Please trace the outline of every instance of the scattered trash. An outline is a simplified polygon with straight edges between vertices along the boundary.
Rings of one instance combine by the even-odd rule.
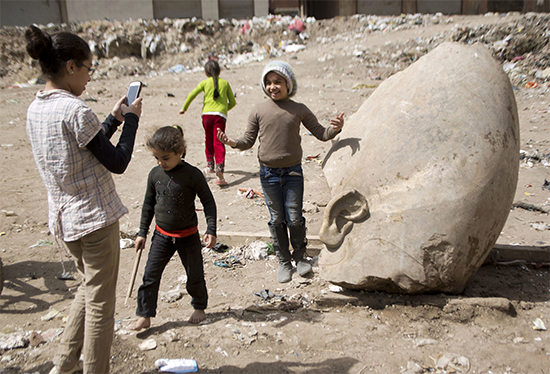
[[[165,292],[159,292],[160,299],[165,302],[170,303],[176,302],[177,301],[184,297],[184,293],[183,291],[179,289],[179,285],[176,289]]]
[[[241,258],[239,256],[231,255],[228,258],[214,262],[214,265],[217,266],[225,268],[231,268],[235,266],[241,266],[245,265],[241,262]]]
[[[320,153],[316,155],[310,155],[306,156],[307,161],[308,160],[317,159],[320,155]]]
[[[197,364],[195,360],[189,359],[159,359],[155,361],[155,365],[161,372],[180,373],[188,373],[197,372],[198,370]]]
[[[133,240],[128,238],[123,238],[125,239],[120,239],[120,249],[125,249],[134,247],[134,242]]]
[[[244,247],[244,258],[257,261],[266,259],[270,253],[270,244],[262,241],[255,241]],[[274,255],[274,249],[273,252]]]
[[[54,244],[50,241],[45,240],[41,239],[34,244],[29,247],[29,248],[33,248],[43,246],[51,245]]]
[[[516,344],[526,343],[525,338],[523,337],[516,337],[513,339],[513,343]]]
[[[534,320],[533,322],[534,326],[532,326],[533,329],[539,331],[546,331],[547,329],[544,323],[540,318],[536,318],[535,322]]]
[[[534,222],[530,223],[530,226],[538,231],[543,231],[550,230],[550,225],[540,222]]]
[[[53,328],[41,333],[42,338],[46,341],[44,342],[53,342],[55,339],[56,338],[62,334],[64,330],[63,328]]]
[[[226,357],[229,357],[228,353],[220,347],[217,347],[215,351],[218,353],[219,353]]]
[[[53,319],[60,314],[60,311],[57,310],[52,308],[53,309],[50,309],[48,313],[41,317],[41,320],[44,321],[49,321]]]
[[[225,260],[220,260],[222,261],[218,261],[214,262],[214,265],[217,266],[225,268],[230,268],[230,267],[229,263]]]
[[[379,86],[376,84],[372,84],[356,83],[352,88],[352,90],[367,88],[376,88]]]
[[[173,329],[172,329],[163,333],[162,335],[164,338],[166,342],[172,342],[177,341],[179,340],[179,336],[177,332]]]
[[[230,247],[225,244],[221,243],[216,243],[212,248],[212,250],[219,253],[223,253],[228,252],[229,248]]]
[[[64,280],[75,280],[76,278],[69,272],[65,272],[60,275],[57,276],[57,279]]]
[[[525,84],[525,87],[528,88],[534,88],[538,87],[538,83],[536,82],[529,82]]]
[[[11,211],[2,210],[2,213],[6,216],[16,216],[15,212]]]
[[[401,374],[420,374],[424,373],[424,369],[421,364],[418,363],[412,360],[410,360],[407,362],[407,366],[406,371],[405,371]]]
[[[139,345],[139,349],[142,351],[146,351],[156,349],[157,345],[156,341],[153,339],[148,339]]]
[[[0,350],[9,350],[19,348],[24,348],[28,346],[30,333],[16,332],[17,333],[5,334],[0,334]]]
[[[296,32],[296,34],[299,34],[304,31],[306,27],[305,26],[304,22],[298,17],[295,17],[290,24],[288,28],[290,30]]]
[[[186,70],[184,65],[178,64],[179,65],[172,66],[169,70],[170,73],[181,73],[185,71]]]
[[[442,369],[447,371],[445,372],[463,373],[467,373],[470,369],[470,362],[466,357],[454,354],[447,353],[438,355],[435,361],[435,369]]]
[[[249,199],[253,199],[256,196],[260,196],[258,197],[264,198],[264,195],[261,193],[251,188],[245,189],[247,188],[240,188],[239,190],[240,192],[244,192],[244,196]]]
[[[306,49],[306,46],[304,45],[300,45],[295,44],[291,45],[287,45],[282,47],[282,50],[287,53],[293,53]]]
[[[329,290],[334,293],[339,293],[343,292],[343,288],[340,286],[332,284],[331,283],[328,287]]]
[[[277,296],[269,290],[267,289],[265,289],[258,292],[252,294],[260,297],[264,300],[268,300]]]
[[[242,27],[241,29],[241,33],[246,34],[246,35],[250,34],[250,33],[252,29],[252,23],[250,21],[246,21]]]
[[[280,295],[276,295],[271,291],[268,289],[263,289],[263,290],[253,293],[253,295],[260,297],[265,301],[274,300],[272,301],[277,301],[282,302],[280,301],[285,301],[285,297]]]
[[[302,208],[302,212],[307,213],[318,213],[319,211],[319,207],[315,204],[311,202],[307,201],[305,203],[304,201]]]
[[[438,343],[438,341],[433,339],[418,339],[415,344],[415,348],[417,348],[428,345],[433,345]]]
[[[543,189],[541,190],[545,190],[545,189],[550,191],[550,181],[549,181],[545,179],[545,180],[541,188]]]
[[[167,93],[167,97],[175,97],[175,95],[171,93]]]

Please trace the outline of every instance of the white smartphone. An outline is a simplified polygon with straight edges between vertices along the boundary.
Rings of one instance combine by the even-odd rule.
[[[128,88],[127,94],[126,97],[126,105],[130,105],[131,104],[139,97],[142,86],[142,82],[138,81],[133,81],[135,82],[131,82]]]

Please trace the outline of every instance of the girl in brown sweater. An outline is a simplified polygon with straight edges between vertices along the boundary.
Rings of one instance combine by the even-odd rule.
[[[302,153],[300,132],[300,124],[304,125],[318,140],[327,141],[335,137],[341,130],[344,124],[343,113],[330,121],[330,127],[323,127],[314,115],[304,104],[298,103],[290,99],[297,91],[296,78],[290,65],[282,61],[273,61],[266,66],[262,74],[261,85],[264,92],[270,99],[256,105],[252,110],[248,119],[248,126],[243,136],[236,139],[229,138],[223,131],[219,130],[217,136],[222,143],[243,150],[251,148],[257,139],[259,140],[258,157],[260,164],[260,180],[271,218],[268,224],[273,241],[273,245],[280,263],[277,278],[282,284],[291,280],[294,269],[291,261],[295,260],[297,273],[303,277],[312,271],[311,264],[304,258],[307,244],[305,219],[302,214],[304,181],[301,163]],[[293,250],[292,255],[289,248],[291,243]]]

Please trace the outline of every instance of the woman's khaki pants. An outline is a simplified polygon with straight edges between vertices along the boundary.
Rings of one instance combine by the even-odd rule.
[[[116,284],[118,275],[120,254],[119,239],[119,221],[111,225],[93,232],[76,241],[65,243],[71,253],[76,259],[77,271],[83,276],[83,281],[76,292],[74,301],[71,306],[66,326],[61,341],[61,348],[53,363],[64,371],[72,369],[77,363],[82,352],[84,355],[84,374],[103,374],[109,372],[110,351],[114,333],[114,317],[116,298]]]

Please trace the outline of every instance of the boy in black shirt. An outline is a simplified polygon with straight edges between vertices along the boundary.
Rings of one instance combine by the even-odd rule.
[[[203,206],[207,222],[207,229],[203,239],[209,249],[216,244],[216,206],[213,196],[204,176],[200,170],[184,161],[185,147],[182,128],[178,126],[168,126],[159,129],[147,142],[147,146],[152,152],[158,163],[149,174],[146,193],[143,204],[139,235],[135,243],[136,251],[144,247],[148,230],[153,218],[156,217],[156,225],[142,283],[138,291],[138,306],[136,312],[139,319],[130,329],[137,331],[151,326],[150,318],[156,315],[158,294],[162,273],[176,250],[180,257],[188,278],[186,286],[187,291],[192,298],[191,303],[195,310],[189,319],[190,323],[198,323],[204,320],[208,297],[204,277],[202,250],[197,224],[198,220],[195,211],[194,197],[198,196]]]

